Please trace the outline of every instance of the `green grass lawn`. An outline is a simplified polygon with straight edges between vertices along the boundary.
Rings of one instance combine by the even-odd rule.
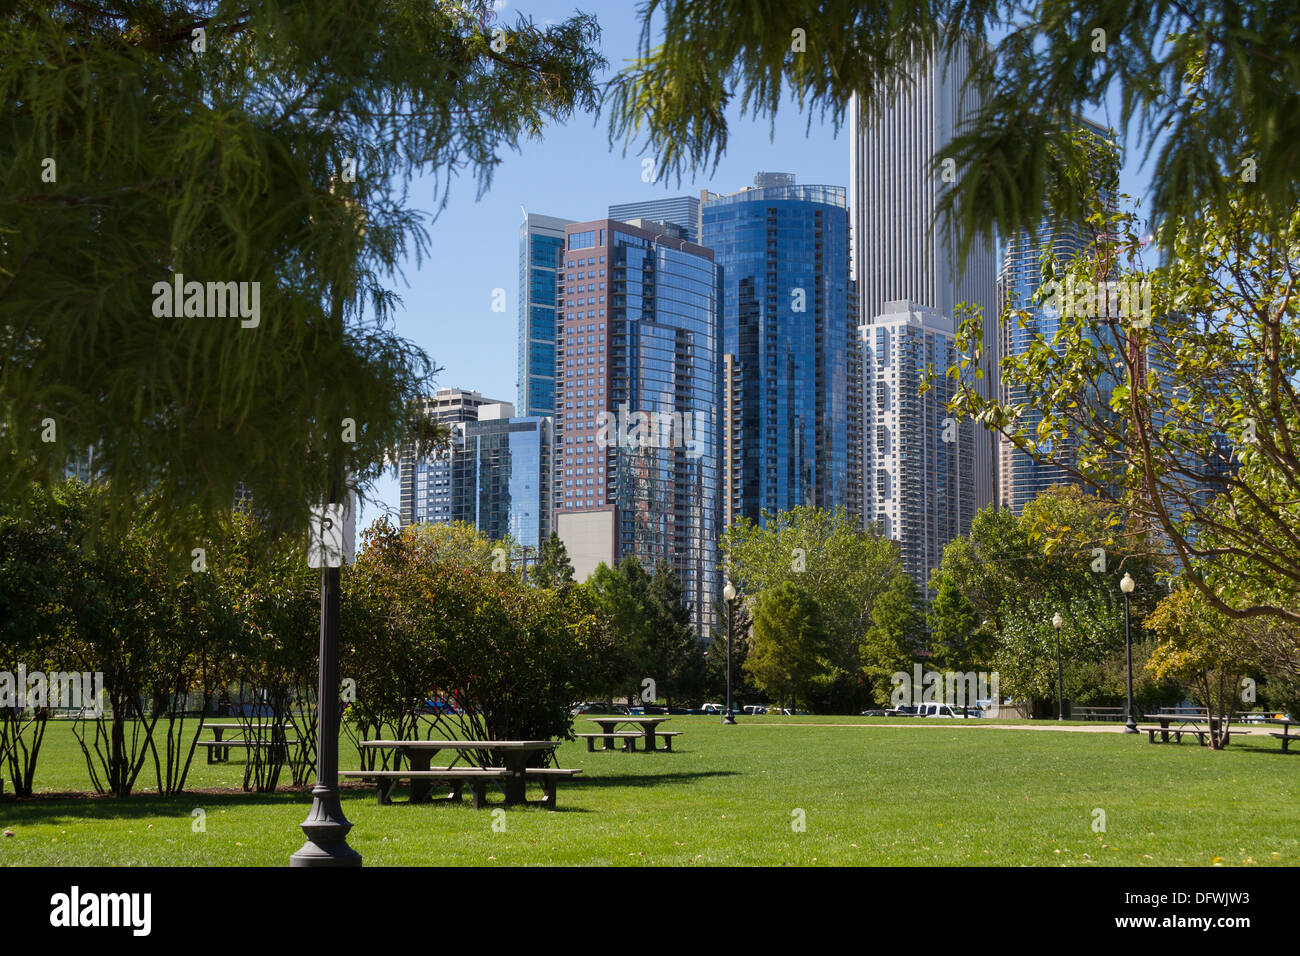
[[[372,788],[344,791],[344,811],[354,825],[350,840],[368,865],[695,864],[1300,865],[1300,757],[1281,754],[1276,740],[1237,738],[1218,754],[1192,744],[1151,746],[1145,736],[964,728],[933,721],[922,727],[890,728],[863,718],[749,717],[726,729],[713,717],[674,717],[670,727],[683,732],[673,753],[586,753],[581,741],[560,747],[560,766],[583,768],[583,777],[560,788],[558,813],[531,807],[474,811],[469,803],[377,806]],[[310,803],[309,793],[243,794],[241,758],[209,768],[199,754],[189,780],[191,789],[230,787],[234,792],[189,794],[164,800],[143,792],[128,799],[47,797],[0,801],[0,825],[15,835],[0,839],[0,865],[283,865],[304,840],[298,827]],[[89,789],[88,777],[69,725],[57,723],[50,731],[37,775],[37,789],[52,792]],[[357,767],[355,751],[346,739],[340,748],[343,767]],[[193,832],[191,811],[205,810],[206,832]],[[1093,832],[1095,809],[1105,811],[1106,832]],[[799,810],[807,827],[794,831]]]

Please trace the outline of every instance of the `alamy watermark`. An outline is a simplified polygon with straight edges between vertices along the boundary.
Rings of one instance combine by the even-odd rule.
[[[185,281],[182,273],[176,273],[171,281],[158,281],[151,287],[155,297],[152,308],[153,315],[160,318],[203,317],[225,318],[239,316],[241,328],[256,328],[260,323],[260,281],[216,282]]]
[[[27,707],[65,709],[83,712],[88,716],[103,717],[102,700],[104,677],[103,672],[57,672],[27,671],[25,665],[19,665],[17,672],[0,671],[0,708],[23,710]]]
[[[998,672],[966,672],[926,670],[918,662],[911,673],[899,671],[890,676],[893,686],[891,701],[894,708],[930,703],[946,704],[953,708],[979,707],[984,716],[994,717],[998,715],[1000,699]]]
[[[624,403],[619,405],[617,414],[603,409],[597,415],[596,443],[600,448],[617,447],[629,449],[649,448],[672,449],[683,448],[688,457],[695,458],[702,454],[701,442],[694,437],[693,416],[692,412],[630,411],[628,404]]]
[[[1063,282],[1053,280],[1043,285],[1041,291],[1044,296],[1043,307],[1064,317],[1113,317],[1133,319],[1137,327],[1150,327],[1152,317],[1151,286],[1149,279],[1093,282],[1088,280],[1077,280],[1071,275]]]

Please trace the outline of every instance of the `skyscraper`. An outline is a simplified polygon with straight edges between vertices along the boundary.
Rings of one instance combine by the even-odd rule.
[[[864,444],[864,471],[867,497],[875,506],[866,518],[877,523],[885,535],[899,542],[904,571],[925,591],[931,571],[939,565],[944,544],[968,531],[975,512],[974,457],[973,439],[977,425],[969,421],[958,423],[946,409],[956,385],[943,374],[958,361],[953,319],[936,311],[905,300],[886,304],[883,312],[861,330],[865,362],[863,400],[866,440]],[[931,387],[922,394],[921,387],[933,370]]]
[[[557,273],[564,250],[564,228],[571,220],[527,213],[519,234],[519,286],[517,408],[521,416],[550,415],[554,413],[555,375],[555,333],[557,317]]]
[[[699,220],[701,204],[700,198],[692,196],[673,197],[615,204],[608,206],[608,218],[624,222],[635,220],[644,220],[648,222],[665,222],[680,226],[685,230],[684,238],[690,243],[698,243],[700,231]]]
[[[417,460],[412,448],[404,448],[400,456],[399,475],[400,487],[399,520],[402,527],[415,522],[448,522],[457,519],[453,507],[453,466],[465,423],[478,420],[478,410],[481,406],[501,404],[498,400],[486,398],[476,391],[457,388],[442,388],[424,399],[424,412],[437,420],[453,426],[452,442]]]
[[[1024,231],[1011,238],[1005,249],[997,284],[997,311],[999,316],[1005,306],[1027,311],[1027,317],[1006,322],[1000,329],[1000,358],[1022,357],[1039,336],[1050,341],[1060,329],[1060,317],[1052,308],[1034,305],[1032,298],[1042,282],[1041,261],[1050,252],[1064,265],[1085,249],[1089,241],[1081,224],[1065,222],[1046,214],[1041,221],[1036,240]],[[998,504],[1019,514],[1026,504],[1054,484],[1079,484],[1078,480],[1061,466],[1038,462],[999,435],[997,440]],[[999,381],[999,401],[1023,406],[1026,410],[1021,423],[1028,435],[1035,435],[1042,416],[1034,410],[1024,388]],[[1069,435],[1064,446],[1042,446],[1041,451],[1069,463],[1077,450],[1075,437]],[[1108,140],[1108,132],[1096,123],[1076,117],[1074,123],[1100,142]],[[1113,196],[1103,193],[1103,200],[1113,205]]]
[[[534,553],[550,531],[551,487],[550,483],[551,419],[544,416],[511,417],[512,406],[504,404],[480,406],[478,421],[465,423],[453,467],[453,515],[496,541],[508,536]]]
[[[703,244],[712,250],[723,274],[724,423],[724,525],[741,516],[758,522],[764,509],[771,514],[799,506],[844,507],[855,516],[860,514],[860,355],[856,303],[849,275],[849,221],[844,187],[794,184],[792,173],[760,173],[755,181],[781,183],[708,198],[702,206]]]
[[[553,478],[555,525],[581,580],[601,562],[614,565],[631,554],[649,569],[662,558],[675,569],[701,635],[712,625],[717,566],[720,424],[718,420],[720,382],[719,273],[710,250],[654,230],[606,219],[566,226],[563,316],[556,352],[556,418]]]
[[[906,300],[927,306],[950,318],[956,317],[956,306],[964,302],[984,308],[982,378],[974,382],[985,398],[994,398],[997,367],[996,254],[992,246],[975,242],[965,262],[957,262],[957,237],[951,223],[936,222],[936,209],[946,183],[961,175],[961,169],[934,170],[932,158],[955,136],[979,107],[979,93],[963,88],[970,66],[969,50],[959,50],[946,65],[930,61],[916,65],[913,84],[903,87],[877,111],[871,112],[856,94],[850,103],[850,206],[853,218],[853,270],[861,314],[866,324],[882,313],[887,302]],[[973,482],[978,507],[994,500],[994,444],[992,434],[982,429],[975,437]],[[868,516],[876,509],[868,500],[864,510]]]

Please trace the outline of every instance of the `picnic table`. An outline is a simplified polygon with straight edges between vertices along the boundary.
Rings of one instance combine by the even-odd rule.
[[[238,723],[205,723],[202,728],[213,730],[214,740],[200,740],[195,743],[206,750],[206,762],[210,764],[228,761],[230,747],[243,748],[280,746],[283,751],[284,759],[288,758],[288,745],[297,741],[288,737],[285,731],[293,729],[291,724],[266,725],[256,724],[250,725],[256,736],[251,739],[245,739],[243,735],[250,729],[249,725]],[[224,736],[226,731],[235,731],[241,733],[238,738],[226,740]],[[263,735],[266,730],[272,731],[269,739]],[[279,739],[275,739],[277,730]]]
[[[1145,719],[1156,721],[1160,724],[1159,728],[1152,727],[1140,728],[1148,733],[1150,742],[1155,744],[1155,733],[1160,733],[1162,742],[1167,743],[1172,732],[1176,742],[1181,742],[1181,736],[1186,733],[1196,736],[1199,744],[1205,745],[1207,734],[1218,731],[1219,718],[1205,718],[1199,714],[1165,714],[1144,715]],[[1197,722],[1204,719],[1209,724],[1209,730]],[[1225,744],[1230,740],[1230,731],[1224,738]],[[1175,723],[1179,723],[1178,727],[1171,727]]]
[[[672,718],[665,716],[631,715],[615,715],[586,718],[591,722],[598,724],[601,728],[601,734],[589,734],[577,735],[587,739],[589,750],[593,749],[594,738],[603,738],[605,749],[613,749],[615,739],[626,738],[628,749],[634,749],[633,742],[638,737],[643,737],[646,751],[656,751],[656,737],[663,737],[666,750],[671,751],[672,737],[679,735],[679,732],[656,731],[657,726]],[[642,732],[619,733],[616,728],[621,724],[639,724],[642,728]]]
[[[1283,729],[1281,733],[1273,732],[1269,735],[1280,740],[1283,754],[1289,752],[1288,748],[1290,743],[1294,741],[1300,740],[1300,734],[1289,734],[1289,727],[1296,724],[1298,722],[1284,719],[1270,720],[1266,723],[1280,725]]]
[[[560,745],[558,740],[410,740],[371,740],[360,743],[363,748],[392,751],[409,762],[409,771],[341,771],[340,775],[381,780],[380,803],[385,802],[386,789],[382,782],[387,780],[389,788],[394,779],[411,778],[410,803],[427,801],[433,780],[470,781],[475,787],[475,806],[482,806],[482,797],[487,779],[498,779],[503,783],[506,805],[525,803],[525,783],[529,778],[541,781],[546,791],[548,806],[554,808],[556,783],[559,777],[575,775],[578,771],[528,766],[529,760],[539,754],[550,754]],[[468,754],[477,751],[498,755],[503,767],[455,767],[456,763]],[[447,768],[431,768],[432,758],[442,750],[456,751],[456,757]],[[451,796],[458,798],[459,786]]]

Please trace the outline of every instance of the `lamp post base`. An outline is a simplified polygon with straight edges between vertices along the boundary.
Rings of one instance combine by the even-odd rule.
[[[735,725],[736,721],[732,713],[729,712],[724,715],[722,722],[723,725]]]
[[[337,789],[317,786],[313,791],[313,803],[307,819],[300,825],[307,837],[307,842],[290,857],[290,867],[360,867],[362,863],[361,855],[347,843],[346,837],[353,825],[343,815]]]
[[[1135,722],[1131,716],[1125,726],[1125,734],[1138,734],[1139,732]]]

